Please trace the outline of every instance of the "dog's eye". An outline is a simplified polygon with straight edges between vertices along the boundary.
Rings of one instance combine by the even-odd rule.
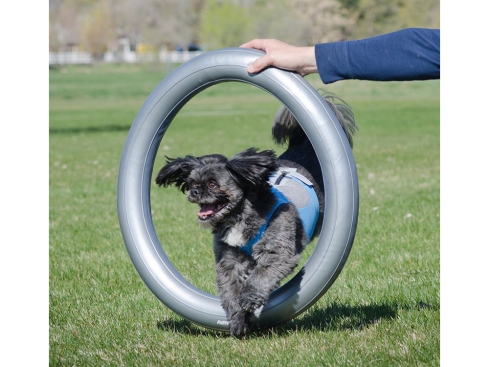
[[[211,189],[216,189],[218,186],[216,182],[214,181],[209,181],[207,184],[207,186]]]

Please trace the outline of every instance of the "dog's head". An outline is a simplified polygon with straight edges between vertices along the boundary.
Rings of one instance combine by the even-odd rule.
[[[234,156],[230,159],[218,154],[207,155],[199,157],[189,156],[182,158],[167,158],[167,164],[161,169],[156,178],[156,184],[166,187],[172,185],[177,187],[186,194],[189,201],[200,205],[200,210],[198,214],[198,220],[201,226],[207,228],[215,228],[217,224],[224,221],[232,213],[239,213],[245,194],[255,187],[267,186],[270,174],[277,169],[276,156],[272,149],[259,152],[254,148],[250,148]]]

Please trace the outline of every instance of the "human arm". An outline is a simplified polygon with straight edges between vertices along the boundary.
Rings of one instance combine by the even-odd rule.
[[[346,41],[318,44],[313,47],[296,47],[277,40],[257,39],[246,43],[241,46],[263,50],[267,53],[248,66],[248,72],[257,73],[269,66],[295,71],[304,76],[318,71],[324,84],[340,80],[351,79],[387,81],[439,79],[440,75],[440,31],[435,29],[410,28],[362,40]]]
[[[347,41],[319,44],[315,45],[315,52],[318,69],[321,79],[325,84],[340,80],[351,79],[383,81],[401,81],[439,79],[440,75],[440,30],[430,29],[411,28],[361,40]]]

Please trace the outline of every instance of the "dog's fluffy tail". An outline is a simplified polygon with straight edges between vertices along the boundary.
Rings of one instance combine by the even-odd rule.
[[[273,140],[280,145],[288,143],[289,147],[300,145],[307,137],[294,116],[283,104],[276,113],[272,129]],[[358,128],[354,119],[354,116],[350,106],[343,100],[334,94],[326,91],[319,90],[326,101],[334,112],[344,131],[351,147],[353,147],[353,136]]]

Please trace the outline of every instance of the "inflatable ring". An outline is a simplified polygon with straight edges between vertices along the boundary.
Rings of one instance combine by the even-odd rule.
[[[231,48],[205,53],[186,62],[169,74],[152,92],[143,105],[130,129],[122,154],[118,180],[117,205],[122,236],[133,264],[145,283],[161,302],[181,316],[195,323],[208,328],[225,331],[229,329],[229,322],[218,297],[204,292],[187,281],[176,269],[164,252],[156,233],[151,213],[150,194],[153,167],[157,151],[165,132],[180,109],[196,94],[213,85],[223,82],[242,82],[250,84],[269,92],[284,104],[295,116],[310,140],[320,161],[325,187],[325,212],[322,230],[315,249],[303,268],[290,280],[272,293],[267,304],[255,312],[252,321],[257,328],[268,327],[287,321],[299,315],[316,302],[334,282],[346,261],[353,243],[357,223],[359,198],[356,165],[346,136],[329,106],[314,88],[298,74],[270,67],[259,74],[249,74],[245,67],[262,55],[261,51],[239,48]]]

